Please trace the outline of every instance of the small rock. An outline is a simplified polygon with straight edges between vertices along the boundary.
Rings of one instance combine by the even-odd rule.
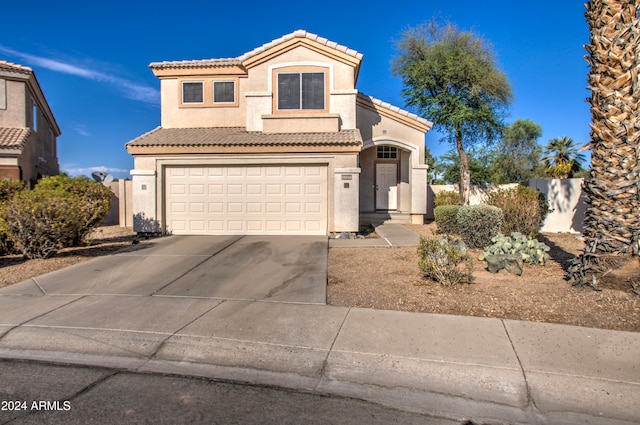
[[[512,254],[502,254],[500,255],[486,255],[485,259],[488,265],[488,271],[492,273],[497,273],[503,269],[510,273],[521,276],[523,271],[523,263],[522,259],[520,255]]]

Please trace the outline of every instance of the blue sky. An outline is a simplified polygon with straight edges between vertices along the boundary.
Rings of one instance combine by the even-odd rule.
[[[134,162],[123,147],[126,142],[160,125],[159,82],[147,66],[153,61],[234,57],[297,29],[304,29],[356,50],[364,55],[357,87],[360,91],[403,108],[400,80],[391,76],[390,62],[396,53],[394,42],[406,27],[417,25],[436,16],[449,20],[465,30],[471,29],[491,43],[498,56],[498,64],[507,75],[515,96],[507,122],[520,118],[532,119],[543,127],[542,145],[553,137],[567,136],[582,144],[589,140],[590,111],[585,99],[591,94],[586,90],[588,69],[583,48],[589,37],[582,0],[540,0],[536,2],[459,0],[384,2],[376,0],[364,2],[325,1],[316,9],[307,2],[267,2],[263,1],[225,2],[200,1],[178,2],[115,0],[105,2],[33,0],[26,5],[16,1],[3,5],[0,58],[33,68],[63,133],[57,142],[61,169],[73,175],[89,175],[93,171],[106,171],[119,178],[128,177]],[[441,155],[450,148],[436,133],[429,133],[425,142],[435,156]]]

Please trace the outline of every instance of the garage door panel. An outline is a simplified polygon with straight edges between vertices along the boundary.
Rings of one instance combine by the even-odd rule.
[[[327,234],[327,168],[320,166],[296,166],[218,167],[169,167],[166,172],[167,180],[166,209],[168,230],[178,234],[310,234]]]

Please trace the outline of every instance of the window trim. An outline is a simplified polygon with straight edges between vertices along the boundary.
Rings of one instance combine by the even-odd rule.
[[[283,115],[289,115],[302,114],[306,115],[321,114],[325,114],[329,112],[330,106],[330,77],[331,67],[316,65],[293,65],[282,67],[272,69],[272,80],[271,85],[273,93],[272,100],[272,110],[274,114]],[[324,87],[323,109],[302,109],[300,104],[300,109],[279,109],[278,76],[281,74],[306,74],[309,73],[322,73],[324,76],[323,83]],[[300,84],[302,84],[302,78],[300,78]],[[300,94],[302,97],[302,90]]]
[[[219,79],[221,80],[214,79],[211,83],[212,104],[215,106],[222,106],[237,105],[237,81],[232,79]],[[215,101],[215,89],[216,83],[233,83],[233,101]]]
[[[191,106],[192,105],[205,105],[205,84],[204,80],[182,80],[180,86],[180,101],[181,105]],[[198,102],[185,102],[185,94],[184,87],[185,83],[189,84],[190,83],[200,83],[202,90],[202,101]]]

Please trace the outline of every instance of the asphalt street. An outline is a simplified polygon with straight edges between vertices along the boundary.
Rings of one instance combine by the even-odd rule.
[[[314,424],[414,424],[459,425],[460,422],[394,410],[356,399],[316,395],[271,387],[243,385],[203,379],[153,374],[143,374],[102,368],[73,366],[17,361],[0,361],[0,424],[69,424]]]

